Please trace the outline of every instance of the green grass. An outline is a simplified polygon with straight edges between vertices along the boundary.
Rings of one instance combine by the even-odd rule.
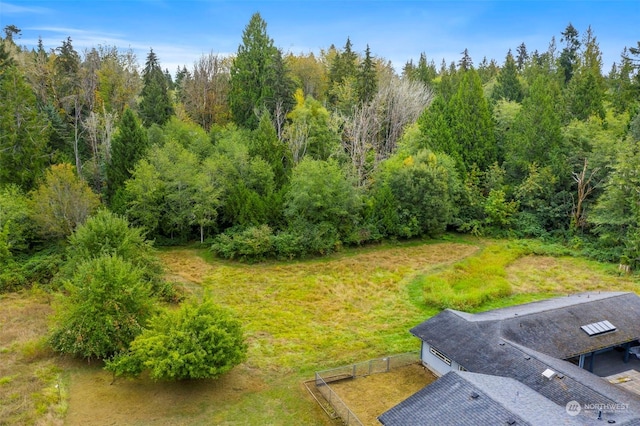
[[[422,287],[423,291],[424,302],[428,305],[438,309],[451,308],[470,311],[478,308],[484,304],[511,296],[512,288],[507,278],[506,267],[521,256],[522,250],[508,247],[502,243],[491,243],[483,248],[477,255],[462,260],[456,263],[452,267],[433,274],[423,275],[416,279],[415,287]]]
[[[142,424],[311,425],[333,425],[300,383],[313,377],[314,371],[418,349],[420,343],[407,330],[439,312],[445,302],[472,311],[491,309],[584,290],[635,290],[639,286],[637,276],[619,276],[613,267],[569,256],[548,256],[549,252],[537,249],[534,256],[512,242],[469,239],[454,236],[445,241],[400,243],[352,249],[320,259],[247,265],[213,258],[205,248],[192,247],[161,250],[171,280],[182,285],[188,297],[199,297],[206,291],[220,304],[229,308],[242,320],[249,348],[247,361],[218,380],[174,383],[153,382],[145,378],[121,380],[110,386],[112,376],[97,366],[80,362],[54,361],[42,346],[43,325],[51,309],[30,294],[12,296],[0,305],[0,319],[11,327],[0,328],[6,334],[0,344],[3,359],[8,360],[0,374],[0,394],[16,408],[28,391],[33,393],[27,413],[13,412],[11,419],[21,423],[60,418],[67,409],[65,424],[85,424],[96,418],[109,418],[116,423]],[[38,386],[29,391],[20,387],[32,376]],[[14,368],[31,373],[15,377]],[[430,297],[439,302],[426,304],[425,294]],[[9,344],[19,337],[20,344]],[[436,295],[432,289],[442,286]]]

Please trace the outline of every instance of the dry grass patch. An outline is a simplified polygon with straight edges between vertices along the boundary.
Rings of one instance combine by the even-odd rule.
[[[61,424],[66,405],[64,399],[64,388],[55,356],[49,350],[44,337],[47,331],[47,320],[52,311],[47,295],[34,293],[16,293],[0,295],[0,370],[0,424]]]
[[[71,425],[95,424],[95,419],[104,419],[105,424],[134,424],[157,425],[192,424],[211,424],[209,419],[215,414],[216,409],[238,403],[245,395],[262,391],[266,386],[259,376],[245,366],[238,367],[217,380],[198,380],[174,382],[155,382],[146,377],[135,379],[118,379],[112,384],[113,376],[98,365],[89,367],[80,361],[70,361],[67,367],[71,370],[70,379],[70,388],[69,411],[64,423]]]
[[[525,294],[541,293],[566,294],[588,291],[638,291],[637,277],[632,275],[622,276],[616,273],[614,268],[594,262],[579,258],[539,256],[526,256],[516,260],[506,268],[508,279],[512,286],[514,293]]]
[[[381,373],[337,382],[329,384],[331,388],[358,418],[365,425],[380,425],[376,418],[383,413],[436,380],[436,376],[419,363],[415,363],[403,367],[397,368],[385,373]]]

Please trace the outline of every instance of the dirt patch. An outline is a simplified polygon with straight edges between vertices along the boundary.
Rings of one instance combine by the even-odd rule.
[[[330,387],[359,419],[365,425],[379,425],[377,417],[389,409],[398,404],[430,383],[436,380],[436,377],[419,363],[415,363],[407,366],[398,368],[386,373],[382,373],[331,383]]]

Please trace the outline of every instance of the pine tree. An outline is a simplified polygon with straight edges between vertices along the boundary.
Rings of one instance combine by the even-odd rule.
[[[561,53],[559,60],[560,69],[563,73],[565,85],[569,83],[573,76],[577,67],[578,55],[578,51],[581,45],[579,39],[579,32],[576,30],[570,22],[562,34],[561,42],[565,42],[565,46]]]
[[[505,59],[505,63],[497,77],[497,84],[494,89],[493,94],[493,99],[504,99],[510,101],[521,102],[523,95],[523,90],[517,74],[516,63],[510,50],[509,50]]]
[[[282,115],[275,109],[280,108],[285,109],[293,105],[293,87],[288,77],[282,56],[267,33],[266,29],[267,24],[257,12],[245,28],[242,38],[242,43],[238,48],[237,54],[230,69],[230,85],[229,102],[232,115],[234,120],[239,126],[254,129],[258,126],[261,110],[265,109],[275,118]]]
[[[434,79],[436,78],[437,74],[433,61],[427,63],[427,58],[424,52],[420,56],[416,71],[416,78],[426,84],[431,84]]]
[[[275,129],[267,113],[262,116],[257,129],[253,131],[253,137],[250,144],[250,154],[253,156],[259,156],[269,164],[273,170],[275,183],[278,189],[288,182],[292,161],[291,152],[285,143],[278,139]]]
[[[367,45],[364,59],[359,67],[357,75],[357,87],[358,97],[360,102],[368,102],[374,97],[377,90],[377,79],[375,67],[375,64],[372,59],[369,46]]]
[[[124,113],[119,125],[118,130],[111,143],[110,161],[107,165],[107,198],[110,203],[113,203],[115,194],[123,187],[126,180],[131,178],[133,169],[138,161],[143,157],[146,152],[148,143],[146,134],[132,110],[127,108]]]
[[[3,53],[0,49],[0,91],[2,99],[0,103],[0,185],[13,183],[18,185],[25,191],[32,189],[47,165],[46,147],[48,138],[49,126],[48,119],[38,112],[37,103],[33,90],[25,80],[21,72],[8,54],[3,58]],[[0,48],[4,44],[0,41]]]
[[[169,87],[167,79],[161,68],[156,54],[150,49],[143,72],[143,81],[144,85],[141,93],[142,97],[139,107],[141,117],[144,125],[149,127],[153,124],[163,125],[174,113],[172,103],[169,94]]]
[[[522,71],[524,69],[524,65],[526,64],[529,59],[529,54],[528,54],[526,46],[524,42],[523,42],[518,46],[517,51],[516,61],[518,70],[518,71]]]
[[[628,49],[624,48],[619,65],[614,63],[607,79],[609,86],[612,105],[617,113],[621,113],[627,110],[633,104],[637,91],[634,89],[632,80],[633,70],[633,65],[628,56]]]
[[[601,54],[596,38],[593,34],[590,26],[586,31],[583,42],[584,51],[581,57],[580,66],[571,81],[568,88],[569,108],[573,117],[582,120],[586,120],[589,116],[596,115],[603,119],[605,116],[604,101],[605,95],[605,81],[601,74],[602,61]]]
[[[465,48],[465,49],[462,53],[463,56],[458,63],[459,69],[463,71],[465,71],[469,70],[473,68],[473,62],[471,57],[470,56],[467,48]]]
[[[447,104],[443,97],[439,95],[433,101],[429,107],[421,116],[418,121],[420,131],[426,142],[425,146],[419,146],[420,150],[426,148],[436,153],[443,153],[449,155],[455,162],[459,170],[464,170],[464,165],[461,154],[459,145],[452,139],[450,118]]]
[[[566,169],[566,148],[564,142],[560,117],[561,101],[561,91],[553,77],[548,74],[540,74],[531,86],[529,96],[523,100],[522,107],[515,119],[505,153],[508,172],[515,178],[525,175],[531,164],[535,163],[540,167],[552,167],[554,174]]]
[[[330,104],[336,106],[341,101],[339,93],[349,91],[349,85],[356,81],[357,77],[357,64],[358,58],[356,53],[352,49],[351,41],[348,37],[342,52],[337,52],[330,66],[328,75],[329,83],[327,90],[327,98]]]
[[[459,151],[466,170],[470,170],[475,163],[481,170],[486,170],[496,159],[495,128],[488,101],[484,96],[481,79],[475,70],[471,69],[464,73],[456,93],[449,102],[449,109],[452,137],[459,145]]]

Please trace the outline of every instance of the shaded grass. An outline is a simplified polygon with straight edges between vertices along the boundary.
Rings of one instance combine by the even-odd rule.
[[[0,371],[0,424],[61,424],[66,410],[66,391],[61,370],[57,364],[57,359],[48,347],[45,338],[48,317],[52,312],[48,295],[34,289],[28,292],[0,295]]]

